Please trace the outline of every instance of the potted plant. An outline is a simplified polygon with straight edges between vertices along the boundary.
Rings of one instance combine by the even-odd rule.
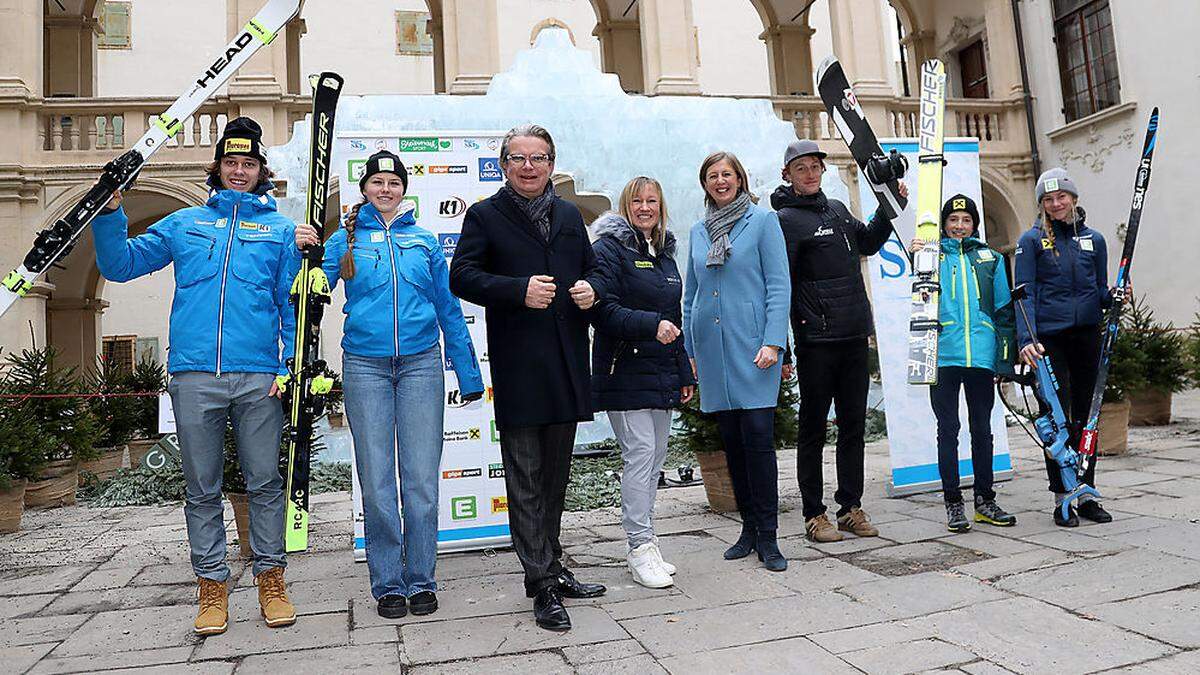
[[[18,530],[24,509],[25,491],[28,479],[38,477],[50,448],[45,436],[41,434],[19,399],[0,398],[0,533],[14,532]]]
[[[111,360],[99,357],[96,364],[84,377],[84,385],[91,396],[88,400],[88,407],[97,420],[101,432],[94,449],[99,457],[81,463],[79,471],[90,480],[108,480],[122,467],[128,443],[133,436],[137,422],[137,404],[131,393],[130,374],[117,367]]]
[[[1194,387],[1200,387],[1200,312],[1194,316],[1193,322],[1189,330],[1185,347],[1185,357],[1188,365],[1190,385]]]
[[[75,367],[61,368],[55,364],[55,351],[51,348],[39,349],[28,349],[19,354],[9,354],[6,361],[8,372],[5,381],[6,395],[29,396],[19,400],[23,412],[43,436],[48,448],[47,461],[36,478],[28,482],[25,493],[25,507],[74,505],[78,479],[79,462],[95,459],[94,441],[100,434],[99,424],[86,404],[86,399],[78,395],[79,383]]]
[[[343,400],[344,396],[343,385],[339,374],[327,366],[324,369],[324,375],[333,380],[333,386],[330,392],[325,398],[325,406],[328,423],[333,428],[340,428],[344,426],[345,422],[343,410]]]
[[[1130,403],[1128,399],[1128,393],[1143,386],[1146,356],[1138,350],[1134,339],[1128,330],[1120,330],[1117,335],[1110,357],[1109,368],[1098,425],[1098,453],[1102,455],[1123,455],[1127,450]]]
[[[700,466],[703,481],[710,508],[716,512],[737,512],[737,505],[717,424],[714,416],[699,411],[699,388],[691,401],[680,408],[676,426],[682,444],[695,455]],[[775,441],[776,448],[795,446],[798,436],[798,420],[796,410],[798,399],[795,377],[781,382],[774,423]]]
[[[1130,403],[1130,424],[1134,426],[1152,426],[1169,424],[1173,394],[1184,389],[1188,382],[1188,365],[1186,360],[1184,335],[1176,331],[1171,323],[1164,324],[1155,320],[1153,311],[1143,296],[1131,303],[1129,312],[1125,314],[1123,330],[1129,334],[1137,350],[1144,356],[1141,386],[1128,392]]]
[[[132,398],[135,418],[133,436],[129,442],[130,468],[136,468],[143,465],[146,454],[159,442],[161,435],[158,431],[158,394],[166,389],[166,372],[164,366],[154,359],[146,358],[139,361],[134,367],[129,379],[130,392],[139,395]]]

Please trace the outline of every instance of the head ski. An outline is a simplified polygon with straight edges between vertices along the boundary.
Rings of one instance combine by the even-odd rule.
[[[31,289],[39,277],[68,254],[82,232],[104,207],[114,191],[128,189],[142,167],[159,148],[182,130],[184,122],[211,96],[262,46],[271,43],[277,34],[299,11],[302,0],[269,0],[193,83],[188,91],[179,98],[163,113],[153,119],[149,129],[129,150],[106,165],[99,179],[80,201],[71,208],[65,216],[37,234],[33,246],[19,267],[0,279],[0,316]]]
[[[296,315],[296,336],[293,356],[287,362],[289,373],[277,379],[284,392],[284,403],[289,414],[284,436],[287,447],[285,546],[287,552],[303,551],[308,548],[309,480],[314,420],[323,412],[326,395],[331,391],[332,380],[324,375],[326,362],[318,357],[320,327],[325,305],[330,302],[330,285],[321,265],[324,255],[324,246],[314,245],[303,248],[300,270],[291,288],[291,299]],[[313,78],[313,101],[306,223],[323,233],[327,205],[329,171],[336,107],[344,81],[337,73],[325,72]]]

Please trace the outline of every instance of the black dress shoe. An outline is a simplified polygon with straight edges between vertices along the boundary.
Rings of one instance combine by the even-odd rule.
[[[756,548],[759,559],[769,571],[781,572],[786,570],[788,566],[787,560],[778,548],[776,536],[774,532],[766,533],[759,532],[756,542]]]
[[[571,621],[556,587],[547,587],[538,592],[534,599],[534,612],[537,625],[544,629],[554,631],[566,631],[571,629]]]
[[[435,593],[431,591],[421,591],[409,598],[408,604],[412,614],[416,616],[421,616],[434,613],[438,608],[438,601]]]
[[[407,615],[406,599],[403,595],[395,594],[389,594],[379,599],[377,605],[377,612],[382,617],[392,619],[401,618]]]
[[[1100,503],[1094,500],[1090,500],[1080,503],[1078,510],[1078,515],[1089,520],[1099,523],[1110,523],[1113,519],[1112,515],[1103,508]]]
[[[1073,528],[1079,526],[1079,520],[1074,506],[1069,506],[1069,515],[1065,520],[1062,516],[1062,511],[1060,506],[1055,508],[1053,515],[1055,524],[1061,527]]]
[[[579,582],[569,570],[564,569],[559,575],[557,589],[563,598],[580,599],[599,597],[606,593],[606,587],[600,584],[586,583]]]
[[[743,526],[743,529],[737,541],[724,552],[723,556],[725,560],[734,560],[747,557],[750,553],[755,551],[755,541],[758,533],[752,528]]]

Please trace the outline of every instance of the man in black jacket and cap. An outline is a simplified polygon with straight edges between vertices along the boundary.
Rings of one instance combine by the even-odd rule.
[[[486,308],[488,345],[513,544],[524,571],[526,596],[534,599],[535,618],[540,627],[561,632],[572,627],[561,598],[591,598],[604,594],[605,586],[579,582],[560,562],[562,555],[559,533],[577,422],[592,419],[587,311],[595,303],[596,293],[588,279],[597,275],[594,254],[580,213],[574,205],[556,196],[550,180],[555,160],[554,142],[544,127],[529,125],[512,129],[503,140],[499,155],[507,182],[496,194],[471,206],[464,217],[462,231],[450,269],[450,288],[456,296]]]
[[[864,480],[864,449],[865,417],[868,388],[868,339],[873,331],[871,309],[862,272],[861,257],[876,254],[892,234],[892,224],[880,208],[867,225],[856,219],[840,201],[828,199],[820,188],[826,156],[812,140],[799,140],[787,146],[782,173],[784,183],[770,196],[785,235],[792,285],[791,318],[795,341],[795,361],[800,393],[798,460],[797,470],[807,537],[816,542],[841,541],[840,529],[861,536],[878,536],[878,531],[861,508]],[[831,403],[835,405],[838,433],[836,449],[838,511],[836,528],[827,516],[823,496],[822,453],[826,435],[826,423]],[[907,197],[907,188],[900,182],[900,193]]]

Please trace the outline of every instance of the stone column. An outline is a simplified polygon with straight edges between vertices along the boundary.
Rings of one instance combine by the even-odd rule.
[[[91,97],[95,95],[97,80],[96,61],[98,21],[94,17],[74,15],[46,17],[44,27],[44,56],[45,96],[62,96]]]
[[[91,298],[69,298],[61,300],[51,299],[48,303],[49,315],[48,338],[49,344],[58,350],[60,367],[76,366],[83,370],[94,365],[100,352],[102,336],[101,327],[101,313],[110,305],[106,300]]]
[[[43,96],[43,0],[0,0],[0,44],[4,45],[4,57],[0,61],[0,105],[14,97],[25,98]],[[6,134],[2,135],[6,138],[12,138]]]
[[[773,95],[810,95],[815,92],[814,73],[810,42],[811,37],[816,31],[810,27],[790,25],[786,26],[773,25],[758,37],[765,42],[768,50],[768,59],[771,90]]]
[[[925,61],[936,57],[935,35],[933,31],[923,30],[918,32],[906,35],[901,41],[902,46],[906,48],[907,74],[911,96],[919,96],[921,66]]]
[[[698,50],[691,0],[640,0],[638,8],[641,31],[641,45],[646,93],[655,94],[700,94],[698,78]]]
[[[443,0],[441,30],[442,35],[444,84],[446,92],[452,94],[485,94],[492,77],[499,71],[500,63],[497,26],[498,22],[496,0]]]
[[[432,49],[434,84],[434,93],[446,93],[445,45],[442,20],[440,14],[432,13],[427,25],[427,32],[432,40]]]
[[[888,62],[884,39],[883,16],[879,3],[872,0],[829,0],[829,7],[833,47],[846,73],[848,80],[859,96],[880,95],[895,95],[888,77]]]
[[[985,11],[986,38],[987,42],[989,95],[993,98],[1004,99],[1023,96],[1023,92],[1016,34],[1011,5],[1007,0],[986,0]]]
[[[601,67],[603,71],[617,75],[624,90],[631,93],[645,93],[644,71],[641,44],[641,27],[637,21],[610,21],[597,23],[592,35],[599,39],[601,50]]]

